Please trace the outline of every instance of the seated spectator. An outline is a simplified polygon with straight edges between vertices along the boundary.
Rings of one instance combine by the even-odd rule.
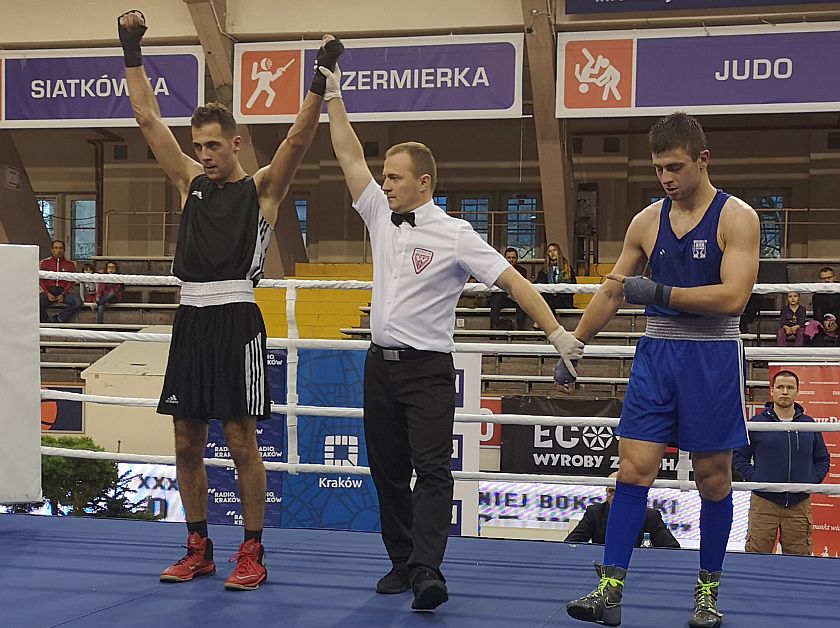
[[[491,329],[502,329],[501,314],[502,309],[508,307],[514,307],[516,310],[516,317],[517,329],[522,330],[526,329],[527,316],[520,306],[504,292],[492,292],[490,295],[490,325]],[[512,247],[508,247],[505,251],[504,255],[508,261],[522,276],[527,278],[527,272],[525,268],[518,264],[518,253],[516,249]]]
[[[836,316],[830,312],[823,315],[822,322],[818,321],[811,321],[806,329],[805,335],[808,340],[809,345],[815,347],[835,347],[840,346],[840,334],[838,334],[838,325]]]
[[[96,282],[90,281],[81,281],[79,283],[80,293],[84,304],[95,305],[96,297]],[[85,263],[82,269],[83,273],[91,274],[95,272],[93,265],[90,263]]]
[[[71,319],[81,307],[82,303],[80,298],[76,293],[76,282],[50,279],[41,279],[39,282],[40,322],[44,323],[53,322],[65,323]],[[63,240],[54,240],[51,244],[51,257],[41,260],[39,266],[40,270],[59,272],[77,272],[75,263],[65,258],[65,246]],[[64,308],[55,318],[51,317],[48,311],[49,307],[59,304],[65,304]]]
[[[823,321],[825,313],[832,313],[836,316],[840,316],[840,292],[836,293],[814,293],[812,302],[813,316],[815,321]],[[820,282],[825,283],[835,283],[836,277],[834,269],[827,266],[820,269],[819,274]]]
[[[562,251],[557,243],[549,243],[546,250],[546,261],[544,269],[538,272],[535,283],[540,284],[559,284],[563,283],[576,284],[576,276],[568,261],[563,255]],[[559,309],[569,309],[574,308],[574,294],[541,293],[552,311]]]
[[[565,542],[574,543],[583,543],[590,542],[598,544],[604,544],[605,540],[608,514],[615,489],[607,486],[606,493],[606,501],[588,506],[583,518],[567,537]],[[636,547],[641,547],[644,537],[644,533],[649,533],[652,546],[661,547],[680,548],[679,543],[667,528],[659,511],[655,509],[647,508],[643,529],[639,533],[635,543]],[[608,477],[613,478],[617,477],[617,473],[613,473]]]
[[[799,292],[789,292],[787,295],[787,304],[782,307],[779,320],[779,328],[777,332],[777,346],[783,346],[792,345],[798,347],[803,346],[804,340],[806,309],[799,303],[800,297]]]
[[[102,282],[97,284],[96,291],[97,319],[97,323],[102,324],[104,321],[104,313],[107,306],[121,302],[123,295],[123,284],[119,283],[106,283]],[[106,264],[105,272],[108,274],[117,274],[119,270],[116,262],[110,261]]]

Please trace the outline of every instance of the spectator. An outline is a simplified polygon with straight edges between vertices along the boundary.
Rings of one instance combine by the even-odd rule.
[[[800,297],[799,292],[789,292],[787,295],[787,304],[783,306],[780,312],[779,325],[780,326],[777,332],[777,346],[786,346],[789,344],[799,347],[803,346],[804,342],[804,336],[806,312],[804,307],[799,303]]]
[[[605,544],[607,520],[615,489],[607,486],[606,493],[606,501],[594,504],[587,507],[583,518],[567,537],[565,542],[576,543],[585,543],[590,542],[598,544]],[[639,533],[635,543],[636,547],[641,547],[645,533],[649,533],[652,546],[661,547],[680,548],[679,543],[667,528],[658,510],[647,507],[643,529]],[[609,477],[616,478],[618,473],[612,473]]]
[[[81,300],[75,290],[75,282],[50,279],[41,279],[39,283],[40,319],[41,323],[56,322],[65,323],[71,319],[81,307]],[[41,260],[39,270],[59,272],[76,272],[76,266],[74,262],[65,259],[65,246],[63,240],[54,240],[51,244],[51,257]],[[48,308],[56,304],[65,304],[64,308],[54,319],[49,315]]]
[[[831,313],[836,316],[840,316],[840,292],[835,293],[814,293],[812,302],[813,316],[814,320],[818,321],[822,321],[826,313]],[[820,282],[825,283],[835,283],[836,277],[834,269],[827,266],[820,269],[819,274]]]
[[[746,482],[821,483],[828,472],[830,457],[821,432],[752,432],[749,445],[735,450],[733,454],[733,466]],[[774,492],[752,491],[749,521],[746,552],[773,553],[778,535],[784,554],[812,555],[812,512],[808,493]],[[798,376],[792,371],[784,370],[777,373],[772,380],[772,399],[761,413],[751,418],[751,422],[784,422],[813,423],[814,419],[804,413],[803,407],[796,402],[799,385]]]
[[[79,284],[81,297],[84,304],[95,305],[96,297],[96,283],[92,281],[81,281]],[[81,272],[90,274],[96,271],[91,263],[85,263]]]
[[[745,334],[750,332],[749,326],[755,321],[759,314],[764,300],[764,296],[759,294],[752,294],[749,298],[741,315],[740,314],[739,324],[740,332]]]
[[[557,243],[550,243],[547,247],[545,268],[538,273],[535,283],[540,284],[558,284],[565,283],[576,284],[576,277],[574,271]],[[559,309],[569,309],[574,307],[574,294],[542,293],[552,311]]]
[[[522,330],[526,329],[527,316],[520,306],[507,294],[503,292],[492,292],[490,296],[490,325],[491,329],[502,329],[501,316],[501,309],[508,307],[514,307],[516,311],[516,317],[517,329]],[[508,247],[505,251],[504,256],[508,261],[522,276],[527,278],[527,271],[523,266],[518,264],[518,253],[516,249],[512,247]]]
[[[104,313],[106,308],[110,305],[121,302],[123,297],[123,284],[119,283],[97,283],[96,288],[97,323],[102,324],[104,321]],[[106,274],[117,274],[119,270],[117,263],[113,261],[108,261],[105,270]]]
[[[830,312],[823,315],[822,321],[812,321],[810,322],[805,334],[808,339],[808,345],[815,347],[835,347],[840,346],[840,336],[838,332],[837,316]]]

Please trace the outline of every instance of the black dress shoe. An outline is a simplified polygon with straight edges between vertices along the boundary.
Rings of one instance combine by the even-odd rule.
[[[411,578],[411,582],[414,595],[414,600],[411,607],[413,611],[432,611],[448,600],[448,594],[446,586],[444,582],[437,573],[430,569],[425,567],[420,567],[412,571]]]
[[[376,593],[387,594],[398,594],[408,590],[410,585],[407,567],[404,563],[394,565],[390,571],[377,582],[376,589]]]

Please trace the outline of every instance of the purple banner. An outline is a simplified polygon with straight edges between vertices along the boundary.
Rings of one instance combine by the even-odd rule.
[[[631,12],[690,11],[713,8],[765,7],[770,6],[796,6],[804,3],[791,0],[565,0],[565,14],[608,13]],[[838,0],[806,0],[805,4],[835,4]]]
[[[23,58],[7,57],[5,61],[5,102],[4,121],[8,126],[53,127],[104,124],[111,126],[135,123],[127,92],[123,56],[103,56],[87,55],[74,57],[30,56]],[[199,102],[199,86],[203,84],[203,64],[195,54],[181,53],[177,54],[145,54],[144,64],[161,109],[162,116],[171,123],[187,121]]]
[[[376,47],[348,49],[341,60],[342,80],[342,95],[349,113],[500,111],[508,110],[516,104],[517,50],[513,44],[506,42],[493,43],[475,43]],[[304,67],[313,67],[317,50],[306,50]]]
[[[840,33],[827,31],[782,34],[642,39],[637,40],[636,107],[665,107],[797,103],[823,103],[840,102],[840,67],[834,61],[840,52]]]

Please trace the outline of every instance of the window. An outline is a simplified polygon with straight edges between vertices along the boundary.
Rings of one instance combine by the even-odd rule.
[[[445,193],[441,193],[440,195],[433,195],[433,202],[445,212],[447,211],[447,197]]]
[[[533,256],[536,243],[536,231],[538,215],[537,199],[533,197],[517,196],[508,199],[507,210],[507,245],[517,249],[520,258]]]
[[[38,205],[42,214],[45,225],[49,233],[51,239],[57,239],[55,227],[56,219],[56,209],[57,201],[55,197],[39,197],[37,200]]]
[[[471,223],[476,232],[486,241],[488,241],[489,231],[489,198],[462,198],[460,205],[460,217],[465,220]]]
[[[90,260],[96,253],[96,202],[92,199],[73,199],[70,204],[71,212],[71,231],[72,253],[71,260]]]
[[[304,244],[305,246],[307,239],[307,224],[308,200],[304,198],[295,198],[294,204],[297,215]]]
[[[766,211],[774,209],[780,209],[784,207],[784,196],[780,194],[768,194],[759,196],[754,196],[751,200],[751,204],[758,212],[761,230],[760,241],[760,259],[778,259],[782,257],[784,242],[784,211]]]

